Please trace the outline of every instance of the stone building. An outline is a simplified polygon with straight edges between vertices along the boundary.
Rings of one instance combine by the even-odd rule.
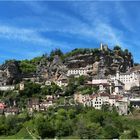
[[[116,95],[111,95],[107,93],[103,92],[101,93],[90,95],[84,95],[80,94],[74,95],[74,100],[77,102],[81,103],[85,106],[95,107],[93,108],[97,109],[101,109],[103,105],[109,105],[111,107],[116,107],[117,110],[120,115],[127,115],[128,111],[128,107],[129,103],[128,99],[123,97],[124,96]]]
[[[6,85],[4,86],[0,86],[0,91],[10,91],[15,89],[15,86],[13,85]]]
[[[92,65],[88,65],[85,67],[76,68],[68,69],[67,74],[67,76],[72,76],[70,75],[79,76],[84,75],[88,75],[88,73],[92,71]]]
[[[118,71],[117,71],[115,76],[112,76],[111,79],[114,80],[116,79],[122,81],[120,82],[124,83],[124,89],[126,90],[130,90],[132,86],[133,87],[136,86],[140,86],[140,72],[139,71],[135,71],[131,72],[121,73]]]

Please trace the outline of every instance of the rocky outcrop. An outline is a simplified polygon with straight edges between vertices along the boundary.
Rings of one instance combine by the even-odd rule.
[[[21,77],[21,73],[19,67],[19,62],[18,61],[10,60],[12,61],[8,61],[4,64],[0,66],[1,73],[1,77],[2,81],[3,82],[7,84],[14,84],[18,82],[19,80],[20,82]]]
[[[88,64],[93,64],[94,62],[94,58],[93,60],[94,57],[92,53],[88,54],[81,54],[70,57],[65,59],[65,63],[64,64],[69,68],[73,68],[84,67]]]
[[[132,58],[128,55],[123,55],[125,54],[122,50],[122,53],[116,50],[117,54],[113,49],[113,51],[108,49],[104,50],[98,49],[88,49],[84,50],[80,49],[81,53],[79,51],[77,55],[77,49],[76,52],[72,51],[72,54],[68,54],[67,57],[65,55],[63,56],[54,55],[52,60],[47,57],[42,57],[37,61],[35,62],[31,60],[32,61],[29,60],[26,66],[35,66],[35,72],[30,73],[26,74],[23,70],[21,74],[21,70],[20,63],[21,62],[12,60],[13,61],[8,61],[0,67],[0,81],[2,81],[8,84],[12,84],[17,82],[18,81],[22,78],[27,77],[31,78],[33,77],[39,82],[46,82],[44,81],[49,80],[56,81],[60,76],[61,75],[66,75],[68,69],[76,68],[85,67],[88,65],[93,66],[92,70],[89,72],[91,76],[99,77],[102,78],[111,74],[115,74],[118,69],[122,72],[126,72],[132,65],[132,61],[131,63]],[[23,65],[25,69],[27,68]]]
[[[93,75],[97,75],[99,71],[99,62],[97,60],[94,64],[93,62]]]
[[[60,57],[56,55],[55,57],[54,55],[54,58],[52,62],[46,61],[46,63],[42,62],[39,62],[41,63],[37,66],[37,70],[36,73],[43,81],[48,80],[57,80],[60,75],[62,74],[66,74],[67,70],[66,66],[64,65]]]
[[[132,67],[130,70],[131,72],[136,71],[140,71],[140,65],[139,65]]]
[[[106,76],[110,74],[115,74],[117,70],[121,71],[122,72],[126,72],[132,65],[130,60],[126,59],[126,57],[123,58],[122,56],[112,54],[114,53],[114,52],[110,50],[108,52],[104,52],[100,50],[99,51],[98,53],[81,54],[72,56],[73,57],[68,57],[65,61],[65,65],[69,68],[74,68],[85,67],[87,65],[93,65],[93,70],[92,74],[95,76],[98,75],[98,77],[102,77]]]

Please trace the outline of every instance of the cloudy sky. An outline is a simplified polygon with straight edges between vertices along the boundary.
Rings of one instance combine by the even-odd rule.
[[[120,45],[123,49],[128,48],[132,53],[136,62],[140,62],[140,2],[136,1],[135,2],[127,1],[110,1],[106,2],[100,1],[39,1],[9,1],[5,2],[0,0],[0,63],[4,62],[7,59],[30,59],[36,56],[38,56],[44,53],[49,53],[53,49],[57,48],[61,48],[65,52],[69,51],[75,48],[98,48],[101,42],[107,44],[111,49],[116,45]]]

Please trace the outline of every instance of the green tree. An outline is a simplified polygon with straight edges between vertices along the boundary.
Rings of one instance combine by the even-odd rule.
[[[60,137],[63,136],[68,136],[72,134],[72,124],[71,120],[68,115],[66,110],[64,109],[59,109],[57,112],[56,116],[55,117],[55,126],[54,124],[56,132],[56,136]]]
[[[63,56],[63,52],[59,49],[54,49],[56,50],[52,50],[50,54],[49,60],[52,61],[55,55],[57,55],[62,58]]]
[[[138,137],[138,131],[137,133],[136,129],[132,129],[130,133],[131,140],[132,139],[137,139]]]
[[[5,120],[5,124],[6,134],[8,135],[12,135],[17,133],[22,127],[22,123],[20,121],[17,116],[8,116]]]
[[[102,130],[101,126],[99,124],[95,123],[91,123],[86,126],[87,132],[87,138],[90,139],[97,139],[101,138]]]
[[[6,135],[6,127],[5,123],[6,117],[4,116],[0,116],[0,135]]]
[[[27,97],[32,97],[34,95],[35,96],[39,96],[40,91],[41,93],[41,88],[39,87],[42,87],[38,84],[31,82],[26,82],[25,85],[25,87],[23,91],[20,91],[20,95]]]
[[[121,47],[120,46],[116,46],[112,49],[115,50],[121,50]]]
[[[28,60],[24,60],[20,62],[20,69],[22,73],[32,73],[36,71],[36,66],[29,61]]]
[[[49,120],[46,119],[40,116],[39,118],[35,119],[35,123],[37,130],[39,134],[40,137],[41,135],[41,138],[44,138],[42,139],[47,138],[53,138],[55,135],[55,129],[54,131],[53,127],[49,121]]]
[[[50,95],[51,93],[50,92],[51,86],[46,86],[42,88],[41,89],[41,94],[44,95]]]
[[[104,138],[108,139],[112,139],[119,138],[119,136],[120,136],[117,128],[111,125],[108,125],[104,127]]]

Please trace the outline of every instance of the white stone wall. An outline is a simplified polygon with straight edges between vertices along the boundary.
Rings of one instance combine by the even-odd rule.
[[[116,76],[114,76],[110,79],[115,80],[116,79],[121,81],[121,82],[125,84],[124,87],[125,90],[130,90],[132,86],[133,87],[136,86],[140,86],[140,73],[138,72],[127,73],[121,74],[118,72],[117,71]]]
[[[70,69],[69,71],[68,69],[67,76],[74,75],[86,75],[88,71],[87,69]]]
[[[103,101],[101,97],[95,97],[97,98],[93,98],[92,101],[92,107],[94,107],[96,109],[101,109],[102,105],[103,105]]]
[[[101,109],[102,105],[108,102],[109,102],[109,97],[107,96],[98,96],[86,102],[85,105],[93,107],[96,109]]]
[[[109,99],[109,101],[108,101],[111,106],[115,105],[116,104],[116,100],[114,99]]]
[[[92,84],[109,84],[108,79],[93,79],[92,82]]]
[[[14,90],[15,88],[15,86],[0,86],[0,90],[3,91]]]

